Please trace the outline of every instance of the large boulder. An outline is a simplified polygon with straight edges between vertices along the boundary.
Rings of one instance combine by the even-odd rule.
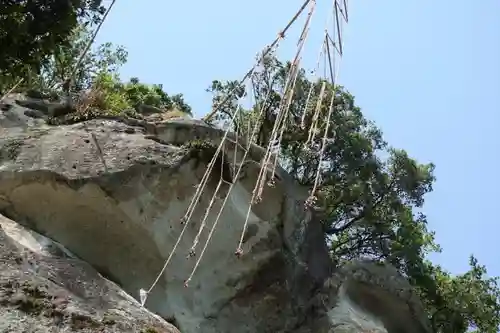
[[[45,100],[6,100],[7,112],[20,115],[16,124],[12,119],[0,131],[0,213],[60,243],[138,300],[142,289],[147,290],[154,284],[145,301],[146,307],[176,325],[182,333],[267,332],[336,332],[351,325],[354,313],[361,313],[384,332],[429,332],[418,301],[408,302],[406,308],[395,305],[402,296],[384,289],[368,280],[352,287],[356,274],[348,274],[334,267],[329,257],[321,227],[311,210],[303,209],[309,189],[298,187],[282,168],[277,169],[275,187],[265,187],[261,201],[249,207],[264,150],[230,133],[225,141],[223,158],[218,159],[190,219],[184,218],[211,159],[224,136],[222,131],[196,120],[180,119],[158,123],[128,118],[94,119],[66,125],[50,126],[42,122],[49,116]],[[363,302],[369,297],[371,303],[384,302],[392,313],[385,316]],[[378,274],[390,284],[404,278],[392,274]],[[243,256],[235,255],[246,220],[247,224],[242,240]],[[28,121],[23,116],[37,114],[41,122]],[[162,275],[158,276],[168,259],[168,265]],[[404,294],[412,294],[409,284]],[[385,290],[379,294],[368,290]],[[192,246],[196,238],[199,246]],[[236,172],[241,165],[242,173]]]
[[[21,226],[15,222],[0,215],[0,332],[27,332],[34,333],[65,332],[91,332],[114,333],[122,332],[139,333],[180,333],[175,327],[142,307],[135,299],[123,292],[120,287],[102,277],[93,267],[77,258],[60,244]]]

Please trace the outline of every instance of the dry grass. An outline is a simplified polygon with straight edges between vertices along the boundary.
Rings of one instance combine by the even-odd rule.
[[[179,118],[184,118],[189,117],[189,115],[182,111],[174,107],[173,109],[169,110],[162,114],[163,119],[168,120],[166,119]]]
[[[102,90],[95,87],[92,87],[89,91],[84,93],[76,98],[74,105],[76,113],[82,114],[86,114],[89,110],[91,108],[104,109],[104,93]]]
[[[189,114],[186,113],[174,107],[174,108],[167,110],[164,111],[164,112],[149,116],[148,118],[150,118],[159,121],[164,121],[182,118],[190,118]]]

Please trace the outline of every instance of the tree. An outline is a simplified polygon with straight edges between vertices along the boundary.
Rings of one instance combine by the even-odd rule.
[[[37,74],[28,78],[26,85],[35,88],[42,90],[53,90],[57,88],[61,88],[61,84],[73,74],[71,90],[74,92],[90,89],[93,83],[99,75],[107,74],[112,75],[117,75],[120,67],[126,63],[128,54],[123,46],[115,46],[111,43],[105,43],[89,49],[80,60],[80,58],[92,37],[92,33],[86,24],[79,24],[69,35],[66,43],[55,47],[52,53],[44,57]]]
[[[13,80],[23,79],[28,72],[37,74],[45,57],[52,54],[59,46],[67,44],[73,29],[81,22],[88,24],[95,23],[101,19],[104,9],[101,5],[101,0],[74,0],[68,1],[46,0],[4,0],[0,5],[0,43],[2,47],[0,51],[0,75],[3,85],[12,84]],[[0,90],[6,90],[4,86],[0,85]]]
[[[182,93],[170,96],[164,91],[161,84],[148,85],[140,82],[138,78],[132,78],[126,83],[121,82],[117,74],[103,73],[97,77],[93,84],[93,88],[102,92],[102,103],[98,107],[104,110],[108,109],[114,113],[120,113],[127,109],[134,109],[141,113],[141,105],[146,105],[155,107],[165,112],[179,111],[175,115],[186,114],[191,114],[191,107],[184,101]]]
[[[321,79],[312,83],[306,76],[304,70],[300,70],[281,143],[280,152],[280,162],[300,184],[311,187],[319,176],[316,206],[328,240],[332,259],[339,262],[364,257],[392,263],[411,283],[424,301],[429,317],[433,322],[437,333],[463,333],[472,327],[483,333],[496,333],[500,322],[500,292],[495,279],[487,278],[485,268],[479,265],[475,259],[471,259],[471,271],[455,277],[425,259],[430,252],[440,251],[440,247],[434,242],[434,233],[428,230],[426,217],[422,212],[425,195],[432,191],[434,164],[419,164],[403,150],[391,147],[383,138],[381,130],[372,122],[365,119],[359,107],[355,105],[354,97],[342,87],[335,87]],[[272,54],[251,78],[252,84],[250,89],[231,81],[227,82],[214,81],[210,89],[214,94],[214,104],[219,104],[227,93],[234,90],[235,94],[221,107],[216,119],[238,132],[245,134],[250,125],[258,130],[256,143],[265,146],[271,138],[271,133],[283,96],[287,74],[292,64],[279,62]],[[248,94],[254,95],[256,101],[253,106],[242,110],[234,121],[229,121],[237,108],[239,98]],[[320,115],[315,127],[313,114],[323,85],[326,93],[320,105]],[[323,155],[320,150],[324,129],[329,124],[328,136]],[[334,110],[330,123],[326,118],[332,97]],[[305,127],[300,126],[303,118]],[[310,90],[312,97],[308,100]]]
[[[91,47],[85,54],[84,51],[92,38],[92,32],[87,24],[82,23],[75,27],[65,43],[54,47],[52,52],[44,57],[36,72],[30,72],[25,75],[26,79],[22,87],[47,92],[62,92],[63,84],[68,78],[72,76],[71,92],[76,96],[84,96],[82,109],[84,114],[79,114],[77,119],[81,120],[96,116],[100,113],[107,112],[114,114],[120,114],[126,111],[128,115],[132,115],[131,110],[140,111],[143,104],[159,108],[164,111],[175,109],[182,113],[191,114],[191,107],[185,103],[182,94],[178,94],[170,96],[164,91],[162,85],[155,84],[151,85],[140,82],[138,78],[133,78],[128,82],[121,82],[119,75],[119,68],[126,63],[128,54],[123,46],[116,46],[109,42]],[[74,117],[69,117],[74,121]]]

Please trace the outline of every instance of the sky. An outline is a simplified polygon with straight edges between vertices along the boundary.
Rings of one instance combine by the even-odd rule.
[[[456,274],[468,270],[468,256],[473,253],[488,269],[490,275],[500,275],[500,219],[495,207],[500,204],[500,181],[496,174],[500,159],[500,136],[494,132],[500,126],[500,0],[467,1],[463,0],[351,0],[349,4],[349,22],[344,31],[344,54],[340,67],[339,83],[351,92],[367,118],[376,122],[391,145],[407,150],[410,155],[423,163],[432,162],[436,164],[434,191],[426,197],[425,212],[443,252],[432,256],[432,260]],[[272,41],[300,6],[304,0],[243,0],[181,1],[149,0],[145,1],[117,1],[97,39],[97,43],[108,42],[125,46],[129,53],[129,60],[121,71],[122,79],[137,76],[145,83],[161,83],[169,94],[183,93],[186,101],[193,107],[196,117],[210,112],[210,96],[205,90],[213,80],[240,79],[253,64],[256,53]],[[318,8],[313,18],[310,38],[304,49],[304,67],[314,67],[332,0],[317,0]],[[302,22],[297,22],[278,52],[282,59],[291,59],[295,51],[295,44]]]

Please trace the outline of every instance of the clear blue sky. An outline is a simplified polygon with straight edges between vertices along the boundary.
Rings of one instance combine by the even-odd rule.
[[[488,268],[491,275],[500,275],[500,222],[498,213],[500,180],[497,174],[500,161],[500,136],[494,132],[500,127],[500,0],[467,1],[463,0],[350,0],[350,18],[345,37],[345,53],[341,69],[340,82],[355,95],[366,116],[375,121],[383,129],[386,139],[393,145],[405,149],[420,162],[435,162],[437,180],[434,191],[427,199],[425,210],[444,252],[431,258],[454,273],[460,273],[467,269],[468,254],[474,253]],[[162,83],[168,93],[183,93],[197,116],[209,112],[210,96],[205,91],[212,79],[236,79],[241,77],[253,63],[254,55],[275,37],[277,33],[301,4],[302,0],[257,0],[167,1],[163,0],[135,1],[119,0],[101,32],[98,42],[109,41],[126,46],[129,52],[129,61],[122,71],[123,78],[135,76],[148,83]],[[305,65],[313,66],[331,0],[319,0],[310,42],[305,51]],[[291,57],[294,50],[291,39],[279,53],[284,57]],[[290,36],[297,37],[297,27]]]

